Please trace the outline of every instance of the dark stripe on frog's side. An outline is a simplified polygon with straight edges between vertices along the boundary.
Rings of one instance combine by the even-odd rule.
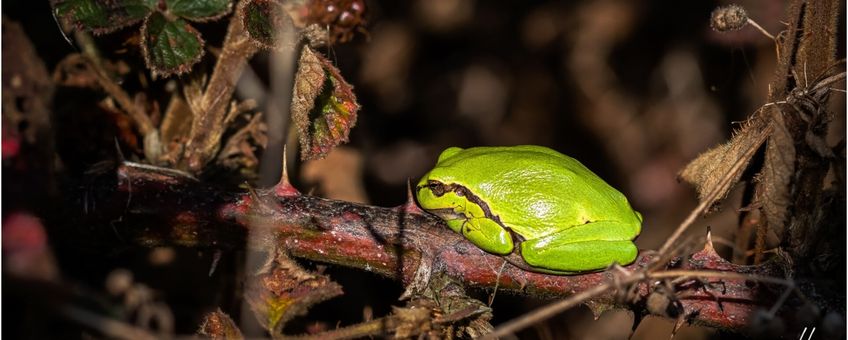
[[[465,197],[473,203],[478,205],[484,213],[485,217],[496,222],[496,223],[509,232],[513,240],[513,242],[517,244],[524,240],[522,236],[516,233],[502,222],[498,216],[493,214],[486,202],[485,202],[471,192],[464,186],[457,184],[446,184],[438,181],[428,180],[428,184],[426,185],[436,197],[440,197],[449,192],[453,192],[459,196]],[[449,214],[455,214],[454,210],[447,208],[443,210],[450,210]],[[444,209],[433,210],[434,213],[439,212]]]

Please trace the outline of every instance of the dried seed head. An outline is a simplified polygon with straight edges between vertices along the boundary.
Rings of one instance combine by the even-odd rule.
[[[716,8],[711,14],[711,28],[719,32],[726,32],[740,29],[746,25],[748,21],[747,13],[743,7],[732,3],[731,5],[723,6]]]

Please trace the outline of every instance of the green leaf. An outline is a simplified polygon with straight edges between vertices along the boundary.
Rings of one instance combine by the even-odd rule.
[[[266,0],[251,0],[245,5],[242,18],[243,24],[252,40],[263,49],[271,49],[290,48],[294,46],[296,42],[294,33],[295,31],[291,18],[280,3],[276,1]]]
[[[95,34],[104,34],[137,23],[146,17],[155,7],[156,0],[123,0],[119,1],[111,0],[55,0],[51,2],[57,16],[61,17],[69,21],[79,29],[89,30]]]
[[[154,74],[166,76],[188,72],[193,65],[199,61],[203,54],[203,41],[198,31],[184,20],[178,18],[171,21],[159,12],[155,12],[147,18],[142,28],[142,45],[145,62]]]
[[[301,158],[305,160],[323,158],[336,146],[343,142],[347,142],[350,129],[355,125],[359,106],[352,91],[352,86],[344,80],[338,70],[328,59],[305,46],[302,51],[299,63],[293,91],[292,118],[299,131],[301,150]]]
[[[192,21],[205,21],[217,19],[229,13],[232,8],[232,2],[229,0],[166,0],[168,11],[173,14]]]

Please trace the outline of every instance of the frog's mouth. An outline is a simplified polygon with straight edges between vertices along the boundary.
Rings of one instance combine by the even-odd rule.
[[[440,209],[432,209],[427,211],[437,216],[446,221],[452,220],[463,219],[467,219],[467,216],[461,213],[456,212],[451,208],[444,208]]]

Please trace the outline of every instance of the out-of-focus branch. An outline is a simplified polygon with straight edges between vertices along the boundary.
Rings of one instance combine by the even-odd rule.
[[[73,34],[83,53],[78,57],[74,55],[69,56],[69,63],[74,64],[78,63],[87,66],[94,75],[97,82],[102,88],[129,116],[144,139],[144,150],[146,159],[157,165],[162,149],[159,132],[145,110],[119,85],[113,80],[104,66],[104,61],[94,40],[88,32],[79,30]]]
[[[237,81],[249,59],[258,51],[258,47],[250,41],[242,21],[243,5],[239,4],[230,22],[221,52],[207,86],[199,98],[187,98],[194,114],[189,139],[186,145],[184,158],[186,167],[194,172],[199,172],[207,162],[213,159],[220,146],[220,141],[226,127],[224,123],[229,103],[235,90]]]

